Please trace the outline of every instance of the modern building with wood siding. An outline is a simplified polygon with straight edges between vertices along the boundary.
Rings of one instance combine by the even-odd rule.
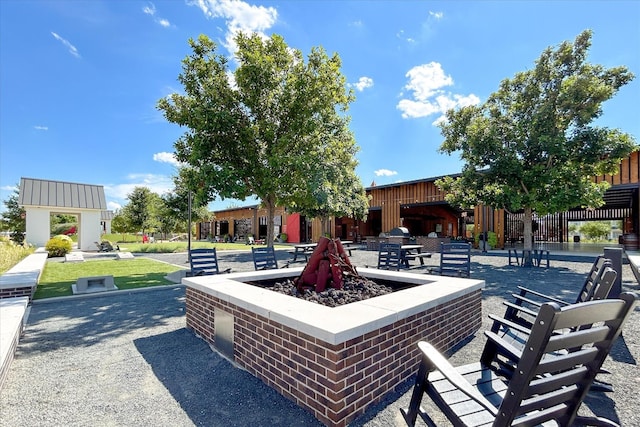
[[[370,198],[368,215],[365,222],[349,218],[334,218],[332,226],[333,236],[348,240],[358,241],[366,237],[376,237],[397,227],[406,227],[412,236],[436,235],[440,237],[467,238],[467,225],[473,224],[475,232],[494,231],[498,238],[498,247],[504,247],[505,242],[521,240],[521,213],[509,213],[501,209],[478,206],[471,210],[462,210],[448,204],[445,200],[445,195],[434,183],[440,176],[386,185],[373,185],[365,189]],[[640,231],[640,177],[640,152],[636,151],[622,161],[617,174],[594,177],[596,182],[607,181],[612,185],[604,196],[605,206],[595,210],[587,210],[578,207],[567,212],[536,218],[535,241],[568,242],[568,221],[622,220],[623,234],[636,237]],[[215,212],[216,221],[198,225],[198,238],[225,234],[243,236],[247,229],[256,237],[266,237],[266,211],[257,205]],[[276,234],[287,233],[289,242],[316,241],[320,236],[320,222],[316,219],[309,219],[281,208],[276,212]]]

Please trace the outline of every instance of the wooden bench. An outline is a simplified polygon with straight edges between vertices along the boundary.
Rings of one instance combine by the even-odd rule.
[[[188,275],[192,276],[211,275],[219,274],[219,269],[216,248],[205,248],[203,249],[192,249],[189,254],[190,265],[191,269]],[[224,271],[226,274],[232,270],[230,268]]]

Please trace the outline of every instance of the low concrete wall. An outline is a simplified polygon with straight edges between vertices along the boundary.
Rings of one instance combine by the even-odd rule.
[[[25,316],[29,300],[26,296],[18,298],[9,298],[0,300],[0,389],[2,388],[15,354],[20,337],[22,333]]]
[[[35,292],[39,279],[47,260],[48,254],[43,248],[39,248],[35,253],[28,256],[5,273],[0,278],[0,299],[20,297],[26,296],[31,301]]]
[[[1,389],[15,354],[20,337],[22,333],[28,307],[32,300],[41,274],[47,261],[48,254],[43,248],[39,248],[35,253],[28,256],[5,273],[0,278],[0,389]]]

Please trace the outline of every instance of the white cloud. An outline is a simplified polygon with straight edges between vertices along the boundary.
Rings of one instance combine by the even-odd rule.
[[[111,201],[107,203],[107,209],[113,211],[117,211],[121,209],[122,207],[122,205],[116,202]]]
[[[38,130],[47,131],[48,129],[48,127],[46,126],[37,125],[33,127],[35,128],[33,129]]]
[[[174,153],[166,152],[161,152],[153,154],[153,160],[162,163],[168,163],[177,166],[180,164],[176,159]]]
[[[277,19],[277,10],[272,7],[268,7],[252,5],[243,1],[231,0],[192,0],[186,4],[198,6],[207,18],[221,18],[225,20],[227,25],[227,33],[225,39],[224,45],[230,53],[234,53],[237,49],[234,39],[235,35],[239,32],[252,33],[257,33],[266,38],[264,31],[272,27],[275,23]]]
[[[364,77],[360,77],[359,82],[355,83],[349,85],[355,87],[358,91],[362,92],[365,89],[373,86],[374,84],[373,79],[369,77],[363,76]]]
[[[0,187],[0,190],[5,191],[13,191],[18,190],[18,187],[16,186],[5,185],[5,186]]]
[[[397,173],[399,172],[386,169],[379,169],[374,172],[376,176],[390,176],[397,175]]]
[[[67,47],[70,53],[74,56],[80,59],[80,55],[77,48],[74,46],[67,40],[63,38],[56,33],[55,32],[51,32],[52,35],[66,47]]]
[[[444,15],[443,12],[439,12],[429,11],[429,15],[434,18],[438,20],[443,18]]]
[[[401,111],[403,118],[417,118],[440,114],[432,124],[436,125],[444,120],[444,113],[448,110],[476,104],[480,102],[479,98],[473,94],[466,95],[454,94],[443,89],[454,84],[453,78],[445,73],[440,63],[432,62],[414,67],[405,74],[409,81],[403,88],[411,92],[411,96],[405,97],[398,102],[396,108]]]
[[[162,26],[166,28],[171,26],[169,20],[162,18],[156,17],[156,8],[154,4],[150,2],[149,1],[148,5],[143,7],[142,9],[143,13],[144,13],[153,17],[155,22]]]
[[[122,204],[126,204],[128,194],[132,193],[135,187],[146,187],[151,191],[160,195],[170,191],[174,188],[173,178],[167,175],[145,174],[131,174],[127,177],[128,183],[116,184],[105,184],[104,186],[106,198],[112,199],[112,203],[122,202]]]

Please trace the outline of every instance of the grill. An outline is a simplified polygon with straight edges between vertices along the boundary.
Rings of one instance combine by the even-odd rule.
[[[393,228],[388,234],[390,244],[391,243],[409,244],[410,240],[410,235],[409,230],[405,227],[397,227]]]
[[[396,227],[391,230],[388,234],[389,237],[404,237],[409,238],[410,236],[409,230],[405,227]]]

